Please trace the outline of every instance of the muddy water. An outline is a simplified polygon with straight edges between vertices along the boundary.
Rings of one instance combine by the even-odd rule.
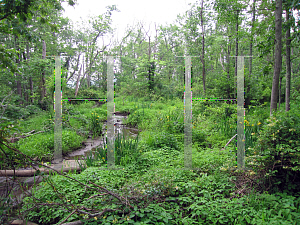
[[[103,147],[105,143],[105,134],[104,136],[95,138],[89,138],[83,143],[85,143],[85,147],[68,154],[68,155],[63,158],[67,160],[74,159],[84,159],[91,151],[94,152],[97,147]],[[114,132],[116,136],[119,132],[119,134],[124,135],[125,138],[132,138],[136,137],[139,131],[135,128],[130,128],[125,126],[124,124],[127,117],[126,115],[121,115],[117,113],[113,116],[114,126]],[[103,125],[103,130],[102,128],[104,135],[106,132],[106,121]]]
[[[13,192],[13,196],[15,196],[12,201],[12,207],[16,207],[22,200],[23,196],[22,192],[23,192],[17,182],[12,180],[8,181],[6,177],[0,177],[0,198],[7,197],[7,193],[11,191]],[[88,138],[85,142],[85,147],[68,154],[68,155],[63,158],[66,160],[79,159],[85,158],[88,153],[94,150],[98,147],[103,147],[105,140],[105,136],[95,138]],[[134,128],[125,127],[124,123],[127,118],[127,116],[123,114],[116,113],[113,117],[114,122],[115,134],[119,133],[125,136],[125,138],[136,137],[139,131]],[[40,176],[34,177],[18,177],[16,178],[20,183],[29,185],[28,186],[29,191],[35,182],[36,185],[42,181]],[[106,122],[103,125],[103,133],[106,134]],[[1,222],[1,215],[0,220]],[[11,178],[13,177],[8,177]]]

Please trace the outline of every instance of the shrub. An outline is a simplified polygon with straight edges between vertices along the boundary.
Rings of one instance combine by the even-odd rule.
[[[78,98],[89,98],[96,99],[101,97],[99,91],[93,90],[95,89],[89,88],[91,89],[80,89],[78,92]]]
[[[41,111],[40,108],[34,105],[29,105],[25,107],[28,111],[30,114],[31,115],[39,113]]]
[[[147,140],[145,141],[148,146],[155,149],[162,148],[166,146],[171,148],[178,149],[179,149],[178,142],[175,136],[174,135],[167,132],[163,132],[159,133],[152,133],[149,135]]]
[[[19,150],[25,154],[26,154],[31,157],[38,157],[40,161],[41,160],[51,160],[53,152],[54,152],[54,134],[52,133],[49,133],[45,134],[37,134],[24,139],[22,139],[18,142],[18,146]],[[76,134],[76,132],[72,131],[65,131],[65,129],[62,133],[62,153],[64,154],[71,151],[72,150],[81,147],[81,142],[82,144],[83,138],[82,137]]]
[[[207,147],[208,145],[206,139],[207,135],[206,134],[203,130],[197,129],[193,129],[192,132],[192,142],[195,143],[195,142],[199,143],[199,146],[203,147]]]
[[[259,134],[257,144],[258,144],[254,149],[254,153],[260,155],[257,159],[260,164],[257,169],[265,174],[265,178],[268,178],[269,181],[274,190],[278,190],[282,191],[286,189],[290,191],[300,191],[300,144],[299,140],[300,136],[300,116],[299,112],[295,110],[292,110],[288,112],[274,114],[274,116],[267,120],[267,122]]]
[[[5,113],[4,115],[10,118],[16,119],[27,118],[30,114],[29,110],[25,108],[21,108],[21,107],[9,104],[8,103],[7,109],[6,107]]]

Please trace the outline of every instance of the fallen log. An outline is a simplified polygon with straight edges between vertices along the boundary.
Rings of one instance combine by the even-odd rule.
[[[15,136],[11,137],[8,141],[10,142],[8,143],[14,143],[20,140],[21,139],[37,134],[46,132],[48,130],[43,131],[39,131],[35,133],[32,133],[36,131],[35,130],[33,130],[29,132],[24,135],[22,135],[19,137],[13,137]],[[15,132],[14,136],[16,134]]]

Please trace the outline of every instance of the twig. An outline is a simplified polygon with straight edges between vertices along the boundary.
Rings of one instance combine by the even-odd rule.
[[[60,224],[59,222],[59,225],[63,224],[67,219],[77,211],[77,209],[76,209],[72,211]]]
[[[225,147],[221,149],[224,150],[231,142],[237,135],[236,133],[228,142],[225,146]]]
[[[80,209],[84,209],[87,210],[86,208],[82,206],[78,209],[78,208],[72,211],[69,208],[69,206],[73,206],[74,209],[76,205],[70,204],[71,205],[56,203],[39,203],[37,202],[34,204],[39,205],[46,205],[51,206],[49,205],[64,207],[68,209],[65,211],[72,212],[69,216],[76,212],[76,211],[84,214],[88,214],[91,217],[100,216],[104,214],[106,212],[116,211],[118,209],[105,209],[101,212],[95,213],[96,214],[91,214]],[[28,158],[37,163],[37,164],[50,169],[54,171],[58,174],[70,179],[90,189],[93,189],[98,191],[101,192],[101,190],[96,188],[91,187],[73,178],[66,175],[62,174],[58,171],[48,166],[39,163],[29,157],[18,150],[7,145],[0,140],[1,143],[10,149],[15,151],[22,155],[26,158],[28,159]],[[128,204],[131,209],[134,209],[134,207],[130,205],[130,204],[127,199],[114,193],[113,193],[102,187],[89,181],[89,183],[90,183],[98,187],[99,187],[107,193],[103,194],[100,194],[92,196],[88,199],[90,199],[97,196],[105,195],[109,194],[116,198],[123,204],[127,206]],[[61,198],[66,198],[61,196],[64,196],[56,190],[54,188],[53,184],[52,184],[49,179],[48,183],[54,190],[58,195]],[[23,192],[27,195],[29,195],[35,199],[41,202],[41,200],[35,197],[30,193],[27,191]],[[35,170],[37,170],[37,168],[33,165],[32,165]],[[20,186],[23,190],[24,191],[24,189],[21,184]],[[125,202],[121,200],[123,199],[121,198],[125,199]],[[93,210],[88,208],[88,211]],[[69,218],[68,216],[67,219]]]
[[[121,196],[119,196],[116,194],[111,192],[106,189],[105,188],[93,183],[90,181],[88,182],[90,183],[104,190],[104,191],[118,199],[121,203],[125,205],[129,205],[130,207],[130,208],[134,209],[134,207],[130,205],[130,202],[129,204],[128,200]],[[125,201],[125,203],[123,202],[121,198],[123,198]]]
[[[108,193],[103,193],[105,194],[97,194],[92,196],[87,199],[86,200],[86,201],[95,197],[106,195],[108,195]]]

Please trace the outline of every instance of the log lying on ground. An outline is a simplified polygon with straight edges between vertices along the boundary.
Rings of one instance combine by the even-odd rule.
[[[25,134],[20,136],[21,137],[14,137],[14,136],[9,139],[9,143],[14,143],[20,140],[21,139],[37,134],[46,132],[48,130],[40,131],[39,131],[35,133],[34,134],[35,130],[33,130]]]
[[[76,160],[67,160],[62,164],[54,164],[51,166],[49,167],[56,169],[60,171],[67,172],[76,170],[78,172],[82,170]],[[29,177],[34,176],[37,172],[37,170],[33,169],[29,169],[15,170],[15,176],[20,177]],[[14,176],[14,170],[0,170],[0,177],[3,176]],[[41,167],[43,168],[39,168],[40,172],[44,172],[45,174],[49,174],[49,171],[52,169]],[[84,163],[84,160],[79,160],[80,163]],[[63,165],[63,169],[62,167]]]

